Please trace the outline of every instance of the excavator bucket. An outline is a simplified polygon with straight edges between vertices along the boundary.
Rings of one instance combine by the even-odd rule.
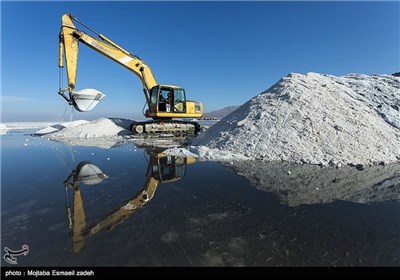
[[[76,110],[80,112],[86,112],[91,110],[106,96],[102,93],[94,89],[82,89],[84,90],[74,91],[71,94],[72,100],[73,98],[74,103],[73,103]]]
[[[84,161],[79,163],[76,169],[76,176],[75,180],[76,182],[80,182],[87,185],[92,185],[97,184],[108,178],[108,176],[98,167],[90,162],[86,161]]]

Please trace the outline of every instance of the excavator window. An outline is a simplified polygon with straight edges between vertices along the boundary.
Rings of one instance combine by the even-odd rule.
[[[172,105],[173,97],[172,99],[173,93],[172,89],[161,89],[159,95],[159,111],[167,112],[171,112],[172,107],[173,103]]]
[[[159,87],[156,87],[152,88],[151,92],[150,99],[151,104],[157,104],[158,88]]]
[[[175,157],[173,156],[166,156],[168,157],[163,157],[159,158],[159,161],[155,160],[152,164],[153,164],[152,169],[152,176],[157,180],[161,181],[171,180],[175,178]]]
[[[186,98],[184,89],[180,88],[162,87],[157,86],[151,90],[151,94],[150,101],[153,106],[157,106],[159,112],[167,112],[182,113],[186,112]]]
[[[174,111],[177,112],[181,113],[186,111],[185,105],[186,103],[185,91],[182,89],[175,89],[174,96],[173,95],[174,101]]]

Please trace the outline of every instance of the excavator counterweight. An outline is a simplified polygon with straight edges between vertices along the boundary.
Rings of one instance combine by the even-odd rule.
[[[200,131],[200,127],[196,121],[173,120],[176,118],[183,119],[198,119],[202,117],[203,111],[203,106],[201,102],[187,100],[185,90],[179,86],[158,84],[149,66],[137,56],[128,51],[105,36],[96,32],[81,22],[69,13],[62,16],[62,23],[59,36],[59,68],[62,69],[66,64],[68,82],[68,86],[64,88],[61,83],[62,75],[60,72],[60,83],[59,94],[71,105],[77,110],[81,112],[86,112],[91,110],[106,96],[102,93],[93,89],[75,90],[77,73],[77,67],[79,44],[82,43],[99,53],[119,64],[133,73],[141,80],[147,107],[144,113],[144,117],[153,119],[152,121],[142,122],[136,122],[132,124],[131,129],[134,134],[152,133],[156,133],[160,132],[165,133],[196,134]],[[74,21],[78,23],[90,31],[96,34],[98,39],[80,30],[74,25]]]

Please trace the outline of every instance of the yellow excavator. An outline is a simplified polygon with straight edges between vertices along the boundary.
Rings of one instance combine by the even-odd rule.
[[[196,157],[181,157],[168,155],[160,151],[147,149],[145,150],[150,156],[146,175],[146,179],[143,186],[135,196],[93,225],[88,227],[86,225],[86,217],[84,209],[82,196],[79,184],[94,185],[99,183],[108,178],[101,169],[92,163],[87,161],[80,162],[67,178],[64,183],[66,193],[67,211],[70,232],[72,239],[74,252],[80,252],[83,248],[85,240],[103,231],[109,231],[115,228],[119,224],[123,222],[140,208],[147,204],[153,197],[157,188],[160,183],[167,183],[176,181],[184,177],[186,173],[186,165],[196,163]],[[73,191],[73,209],[71,209],[68,193],[71,188]]]
[[[131,125],[131,131],[135,134],[165,132],[188,134],[197,134],[200,129],[200,125],[192,119],[197,119],[202,118],[203,110],[203,106],[201,102],[187,100],[184,88],[173,85],[158,84],[149,66],[137,56],[126,50],[103,35],[98,33],[80,21],[70,14],[64,14],[62,17],[62,23],[59,35],[59,57],[60,81],[59,94],[71,105],[77,110],[81,112],[85,112],[94,108],[105,95],[98,91],[90,89],[78,91],[75,91],[79,43],[81,42],[97,52],[107,57],[131,71],[141,80],[147,108],[144,112],[144,116],[153,120],[142,122],[136,122]],[[64,61],[66,65],[68,82],[68,87],[63,87],[62,82],[62,70],[64,66]],[[75,21],[99,37],[99,39],[89,35],[78,29],[74,24]],[[173,120],[173,118],[184,119],[191,119],[193,121]]]

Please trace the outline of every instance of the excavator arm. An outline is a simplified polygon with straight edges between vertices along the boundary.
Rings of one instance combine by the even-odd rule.
[[[65,188],[73,188],[73,211],[71,211],[71,207],[67,201],[67,212],[70,231],[73,243],[73,248],[75,252],[80,252],[82,249],[86,239],[103,231],[108,231],[113,229],[124,221],[140,208],[152,199],[158,186],[160,181],[151,176],[147,176],[146,180],[142,188],[136,195],[113,212],[109,214],[96,224],[89,227],[86,226],[86,217],[84,209],[82,195],[79,186],[79,177],[86,177],[86,179],[93,177],[97,177],[101,175],[105,176],[99,169],[88,162],[83,162],[78,166],[77,170],[85,166],[90,165],[89,172],[92,175],[88,175],[87,169],[85,176],[78,175],[79,171],[73,171],[72,173],[64,182]]]
[[[64,59],[66,63],[68,86],[64,90],[60,84],[59,94],[65,98],[71,105],[75,105],[72,96],[75,88],[78,58],[79,44],[81,42],[94,50],[107,57],[126,68],[138,76],[143,85],[145,98],[148,105],[150,104],[150,98],[149,93],[151,89],[157,85],[154,75],[148,65],[137,56],[127,51],[103,35],[96,32],[82,23],[70,14],[64,14],[62,17],[62,24],[59,36],[59,67],[64,68]],[[90,30],[98,36],[101,40],[95,38],[77,29],[73,22],[74,20]],[[69,92],[69,96],[65,96],[65,92]]]
[[[130,200],[113,212],[94,225],[88,228],[86,226],[86,219],[82,200],[82,196],[79,188],[74,188],[74,217],[69,217],[74,251],[78,252],[82,250],[84,243],[86,239],[103,231],[109,231],[114,229],[115,227],[123,222],[139,209],[152,199],[159,183],[160,182],[151,177],[146,180],[144,188],[136,194],[134,198]]]
[[[101,232],[112,230],[127,219],[139,209],[148,203],[153,197],[160,183],[174,182],[185,176],[186,165],[196,163],[196,158],[190,157],[184,157],[170,156],[161,152],[149,148],[145,150],[150,156],[148,163],[146,174],[146,179],[141,189],[130,199],[113,211],[105,216],[99,222],[87,227],[82,194],[79,185],[81,183],[88,185],[94,185],[99,183],[108,178],[100,168],[88,161],[80,162],[78,165],[64,181],[64,185],[66,189],[67,207],[67,213],[70,232],[73,243],[73,251],[80,252],[83,248],[85,241],[91,237]],[[68,196],[68,189],[73,189],[73,204],[71,208]]]

